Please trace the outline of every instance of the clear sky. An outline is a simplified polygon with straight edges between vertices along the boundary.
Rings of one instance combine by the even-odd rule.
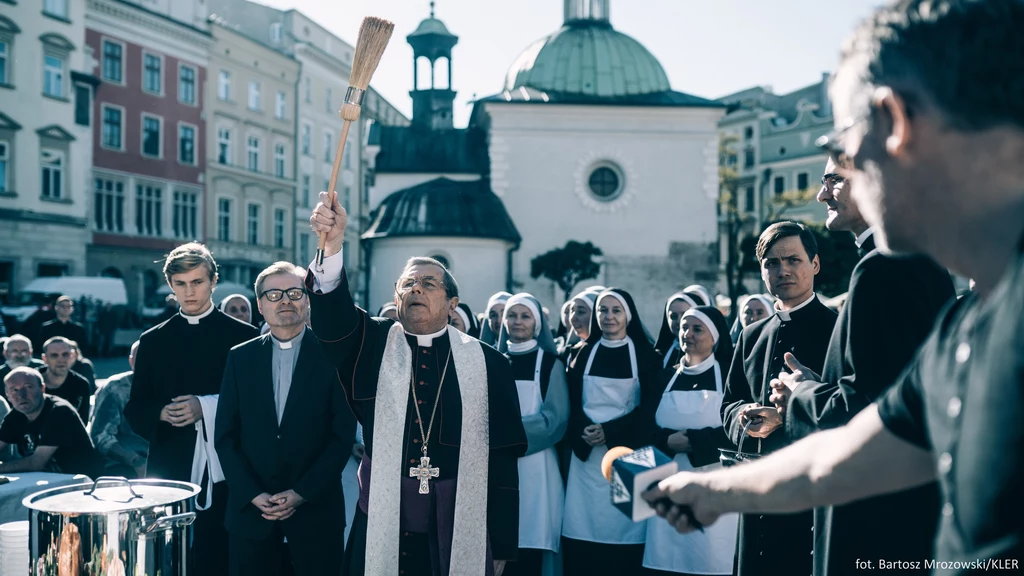
[[[757,85],[771,86],[779,94],[819,81],[823,72],[834,69],[842,42],[860,19],[868,15],[880,0],[611,0],[611,21],[616,29],[634,37],[658,58],[667,73],[674,90],[714,98]],[[460,40],[453,52],[453,88],[458,91],[455,109],[455,126],[463,126],[468,122],[470,99],[500,92],[509,66],[526,46],[560,28],[563,15],[563,0],[436,0],[436,14]],[[371,84],[405,115],[412,115],[409,94],[413,80],[412,48],[404,40],[429,13],[429,0],[258,0],[279,9],[298,9],[354,46],[361,18],[370,14],[395,21],[396,31]]]

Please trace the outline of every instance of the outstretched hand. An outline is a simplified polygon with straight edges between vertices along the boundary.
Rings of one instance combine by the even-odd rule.
[[[319,195],[319,201],[310,218],[311,229],[318,234],[326,234],[327,243],[325,250],[325,258],[338,253],[341,249],[347,222],[347,213],[337,199],[337,195],[322,191]]]

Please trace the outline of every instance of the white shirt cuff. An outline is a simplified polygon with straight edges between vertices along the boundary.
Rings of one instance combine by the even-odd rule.
[[[343,270],[344,261],[342,248],[337,254],[324,258],[322,266],[318,265],[315,259],[311,264],[309,268],[312,272],[314,277],[313,288],[320,293],[327,294],[337,288],[341,281],[341,277]]]

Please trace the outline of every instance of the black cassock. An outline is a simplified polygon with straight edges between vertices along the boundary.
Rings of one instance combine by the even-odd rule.
[[[830,341],[821,382],[807,382],[797,387],[792,396],[786,416],[787,433],[798,439],[819,430],[843,426],[858,412],[880,397],[901,373],[931,330],[941,310],[956,294],[948,273],[927,257],[891,257],[874,250],[870,236],[862,248],[869,250],[853,271],[847,298]],[[939,511],[938,484],[933,484],[837,507],[815,509],[814,575],[847,575],[855,570],[857,559],[922,561],[932,557],[934,533]]]
[[[201,396],[219,394],[228,353],[232,347],[258,336],[258,331],[252,326],[232,318],[214,307],[210,313],[192,325],[180,313],[148,330],[141,335],[129,400],[125,408],[125,416],[134,431],[150,443],[146,475],[151,478],[190,481],[197,433],[194,425],[176,427],[159,420],[160,410],[178,396],[192,395]],[[227,573],[227,534],[223,524],[226,501],[226,483],[220,482],[214,485],[213,503],[208,510],[198,512],[193,534],[196,573],[200,575],[221,576]],[[205,503],[212,496],[204,493],[198,497]]]
[[[326,295],[312,291],[312,272],[306,278],[310,292],[312,327],[328,359],[335,365],[349,404],[363,429],[366,460],[372,461],[375,401],[379,372],[389,331],[395,321],[383,318],[373,318],[355,306],[350,294],[347,273],[343,271],[341,283]],[[489,346],[481,344],[487,369],[489,410],[488,419],[489,437],[487,522],[489,547],[494,560],[516,560],[518,548],[518,459],[525,454],[527,443],[520,413],[517,390],[507,358]],[[438,481],[457,479],[462,421],[458,376],[453,358],[448,364],[429,447],[430,465],[439,469]],[[427,346],[421,346],[415,336],[405,335],[412,351],[414,383],[423,421],[423,430],[427,429],[451,346],[447,336],[443,334]],[[440,576],[436,534],[402,530],[401,534],[399,567],[403,574]],[[364,574],[368,517],[363,509],[366,495],[362,494],[354,518],[346,553],[346,576],[360,576]],[[405,470],[420,463],[422,438],[410,390],[403,444]],[[429,494],[415,496],[430,499],[436,495],[436,489]],[[395,426],[399,423],[389,422],[381,425]]]
[[[772,316],[745,328],[740,336],[729,372],[722,409],[724,429],[732,442],[738,444],[742,430],[737,416],[745,405],[755,402],[772,407],[770,381],[785,369],[784,354],[791,351],[804,366],[820,373],[837,315],[814,297],[811,301],[791,311],[778,311]],[[803,576],[812,573],[813,517],[811,512],[790,515],[746,514],[740,516],[736,572],[738,576],[769,575]],[[765,439],[747,437],[743,444],[743,451],[767,454],[786,446],[792,442],[784,427],[780,427]]]

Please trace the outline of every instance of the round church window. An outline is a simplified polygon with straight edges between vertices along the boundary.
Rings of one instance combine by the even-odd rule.
[[[590,191],[598,200],[605,201],[611,201],[620,195],[623,189],[623,179],[620,172],[616,169],[607,165],[601,165],[592,170],[588,179],[588,186]]]

